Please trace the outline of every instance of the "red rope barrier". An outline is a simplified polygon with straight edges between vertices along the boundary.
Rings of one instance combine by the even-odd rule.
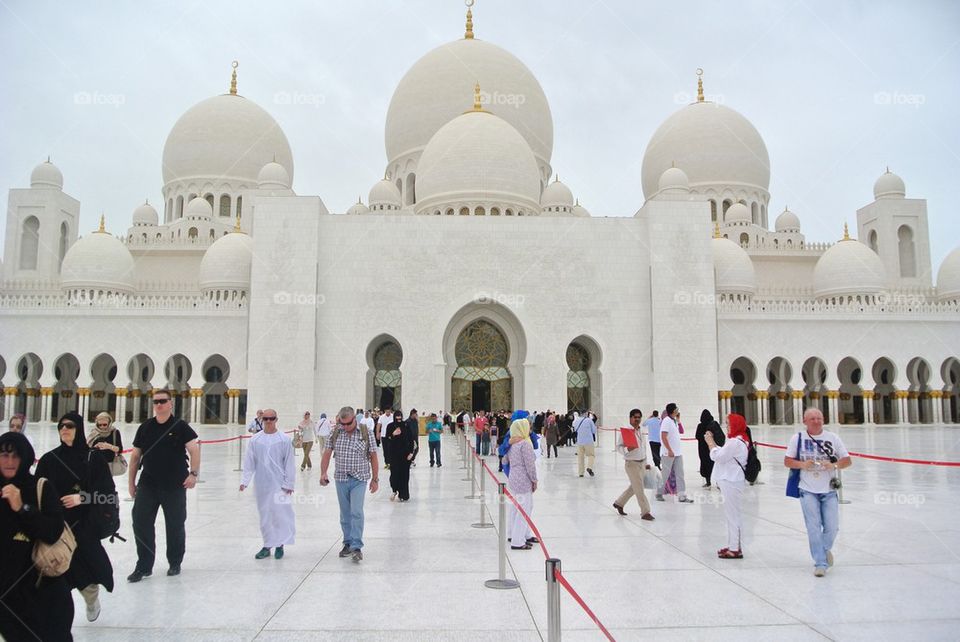
[[[613,642],[616,640],[596,615],[583,600],[563,575],[561,571],[556,571],[554,576],[561,585],[580,606],[587,614],[590,618],[606,637],[609,641]]]

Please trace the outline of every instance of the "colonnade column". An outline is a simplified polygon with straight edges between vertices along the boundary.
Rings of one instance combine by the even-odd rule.
[[[141,392],[137,387],[129,391],[129,395],[132,400],[132,414],[131,418],[133,424],[139,424],[139,418],[141,415],[141,406],[142,396]]]
[[[909,396],[909,392],[905,390],[896,390],[894,394],[898,411],[898,418],[897,425],[906,425],[908,422],[908,406],[907,401]]]
[[[125,419],[127,407],[127,401],[128,389],[123,387],[115,387],[115,393],[117,400],[114,420],[121,423],[125,423]]]
[[[828,422],[832,424],[839,424],[838,407],[839,390],[827,390],[826,395],[828,399]]]
[[[191,423],[196,424],[200,424],[202,419],[203,412],[202,411],[203,401],[202,403],[203,390],[199,388],[194,388],[190,390],[191,402],[191,417],[192,415]]]
[[[17,391],[17,387],[6,387],[4,390],[5,399],[4,414],[4,420],[9,421],[9,420],[15,412],[15,408]]]
[[[864,390],[863,394],[865,409],[864,423],[869,424],[875,424],[875,395],[873,390]]]
[[[767,400],[770,394],[766,391],[759,391],[756,393],[759,409],[759,421],[760,425],[768,423],[767,416]]]
[[[929,394],[931,399],[932,415],[932,419],[933,423],[938,424],[943,423],[943,393],[939,390],[932,390]]]
[[[802,417],[803,409],[802,407],[803,391],[795,389],[792,392],[792,399],[794,424],[802,423]]]
[[[51,416],[52,409],[51,406],[51,400],[53,391],[53,387],[40,387],[41,401],[41,421],[52,421]]]

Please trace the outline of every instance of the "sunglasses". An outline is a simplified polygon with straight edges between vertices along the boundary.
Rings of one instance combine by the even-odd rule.
[[[75,423],[69,422],[62,422],[62,423],[58,425],[58,429],[68,428],[71,429],[75,429],[76,427]]]
[[[108,427],[110,425],[106,423],[97,423],[96,426],[102,428]]]
[[[276,421],[278,417],[276,416],[264,416],[261,418],[265,421]]]
[[[153,399],[152,402],[154,405],[158,405],[166,403],[171,400],[169,399]]]

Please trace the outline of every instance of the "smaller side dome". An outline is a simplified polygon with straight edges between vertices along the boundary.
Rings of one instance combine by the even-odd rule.
[[[62,190],[63,186],[63,177],[61,172],[48,158],[48,160],[36,166],[31,174],[31,188],[41,188]]]
[[[724,237],[714,237],[711,242],[716,276],[716,284],[717,292],[729,294],[753,295],[756,291],[756,282],[755,269],[752,261],[746,251],[736,243]]]
[[[540,201],[543,208],[572,208],[574,205],[574,198],[570,189],[557,178],[543,190]]]
[[[750,210],[744,205],[738,202],[733,204],[728,208],[724,218],[727,223],[751,223],[752,221]]]
[[[242,232],[231,232],[216,240],[206,251],[201,261],[199,273],[199,287],[203,293],[227,290],[244,290],[249,287],[253,248],[253,242],[250,236]]]
[[[800,233],[800,222],[798,216],[787,208],[785,208],[783,212],[778,216],[775,222],[775,228],[776,232],[791,233]]]
[[[368,199],[369,205],[369,209],[374,211],[381,210],[399,210],[402,204],[400,191],[392,182],[385,178],[374,184],[369,193]]]
[[[184,216],[189,219],[211,219],[213,214],[212,207],[206,199],[200,196],[198,196],[190,201],[186,208]]]
[[[671,190],[675,190],[689,192],[689,178],[683,170],[674,166],[669,168],[662,173],[658,182],[658,191]]]
[[[818,298],[837,296],[874,295],[880,294],[885,290],[886,280],[885,268],[879,256],[865,244],[845,236],[845,238],[832,246],[819,258],[814,268],[813,277],[814,295]]]
[[[147,201],[145,203],[137,207],[134,211],[132,217],[132,222],[134,226],[154,226],[158,225],[159,217],[157,211]]]
[[[577,199],[573,208],[572,209],[572,215],[580,217],[590,217],[591,215],[589,211],[579,203],[579,200]]]
[[[118,239],[103,231],[103,224],[101,219],[101,229],[80,239],[70,247],[63,259],[60,270],[62,287],[65,291],[90,289],[114,293],[131,294],[134,290],[134,281],[135,263],[127,247]]]
[[[258,174],[257,182],[260,189],[290,189],[290,179],[289,174],[285,168],[281,164],[274,161],[266,164],[261,169]]]
[[[905,198],[905,185],[902,179],[897,175],[889,171],[889,167],[886,172],[877,179],[874,186],[874,193],[875,199],[888,198]]]
[[[936,283],[937,295],[940,301],[953,300],[960,300],[960,247],[957,247],[945,258],[938,271]]]
[[[347,210],[346,215],[361,215],[368,214],[370,210],[358,197],[358,201]]]

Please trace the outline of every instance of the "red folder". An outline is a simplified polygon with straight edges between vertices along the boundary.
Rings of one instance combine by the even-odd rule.
[[[638,448],[639,444],[633,428],[621,427],[620,429],[623,443],[626,448]]]

